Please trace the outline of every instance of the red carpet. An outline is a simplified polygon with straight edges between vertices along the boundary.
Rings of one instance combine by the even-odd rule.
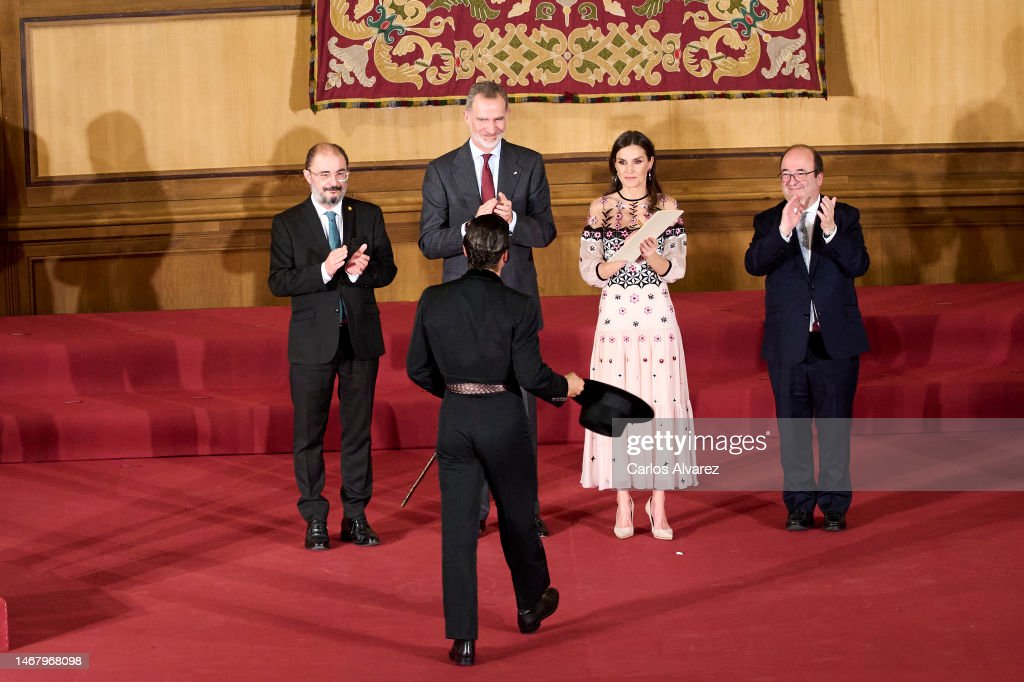
[[[0,318],[0,462],[207,454],[285,453],[291,449],[291,413],[287,385],[286,340],[289,310],[283,307]],[[873,351],[864,356],[855,412],[858,417],[1020,417],[1024,386],[1024,283],[862,288],[860,298]],[[764,298],[762,292],[717,292],[674,295],[684,341],[695,413],[699,417],[771,417],[774,413],[767,373],[758,357]],[[428,448],[434,443],[438,402],[405,378],[404,361],[415,304],[393,303],[381,305],[388,352],[383,359],[372,425],[375,449]],[[544,299],[546,327],[541,338],[546,358],[556,370],[587,374],[597,307],[596,296]],[[546,443],[577,443],[582,437],[575,404],[564,409],[540,411],[540,439]],[[338,427],[335,419],[327,438],[337,443]]]
[[[434,471],[404,511],[399,502],[430,452],[438,402],[406,381],[403,366],[413,305],[382,305],[389,352],[383,361],[374,422],[375,496],[368,515],[385,544],[374,549],[339,545],[319,555],[304,550],[289,456],[290,437],[286,355],[287,309],[271,308],[1,318],[0,333],[0,596],[7,602],[11,651],[19,653],[88,653],[90,671],[33,672],[33,679],[396,679],[579,680],[602,679],[803,679],[1018,680],[1024,666],[1020,538],[1024,529],[1022,492],[856,492],[846,533],[786,533],[779,494],[694,490],[670,495],[669,514],[677,540],[656,542],[638,518],[638,536],[621,542],[612,536],[614,495],[579,488],[580,433],[575,408],[541,409],[541,501],[554,535],[544,542],[563,604],[537,635],[524,637],[515,630],[514,601],[493,518],[479,557],[481,631],[476,668],[457,671],[446,659],[440,596],[439,499]],[[873,350],[864,359],[855,414],[867,417],[1020,417],[1024,400],[1024,283],[866,288],[860,294]],[[763,299],[758,291],[676,295],[697,417],[771,416],[771,393],[758,354]],[[587,371],[597,298],[545,299],[544,355],[556,369]],[[1011,473],[1019,468],[1015,447],[995,454]],[[885,460],[885,447],[861,457],[862,471]],[[327,490],[339,486],[334,455]],[[949,480],[963,487],[968,479],[957,467]],[[340,512],[336,504],[329,524],[336,537]]]
[[[31,679],[174,680],[410,679],[565,680],[672,679],[1017,680],[1024,665],[1020,541],[1024,527],[1024,497],[1019,493],[865,493],[856,495],[846,533],[782,531],[783,509],[775,494],[680,492],[669,497],[669,513],[678,539],[656,542],[638,518],[638,535],[623,542],[612,537],[613,496],[578,488],[580,449],[564,445],[542,448],[542,502],[554,534],[545,541],[554,584],[563,592],[560,610],[533,636],[515,630],[514,601],[493,518],[479,550],[481,634],[476,668],[458,670],[447,661],[441,611],[439,496],[433,471],[404,511],[397,506],[428,452],[377,453],[376,494],[368,514],[385,543],[375,549],[340,546],[315,554],[301,549],[303,527],[295,511],[290,459],[285,456],[199,457],[3,465],[0,591],[9,601],[12,652],[90,654],[90,671],[35,672]],[[337,506],[330,519],[332,535],[338,531]],[[336,472],[327,487],[337,490]]]

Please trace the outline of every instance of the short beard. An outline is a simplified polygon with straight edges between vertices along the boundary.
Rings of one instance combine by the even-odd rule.
[[[339,192],[336,199],[327,196],[326,192],[331,189],[336,189],[334,188],[324,188],[324,190],[317,198],[319,203],[325,207],[332,208],[340,203],[344,197],[344,191],[341,187],[337,188]]]

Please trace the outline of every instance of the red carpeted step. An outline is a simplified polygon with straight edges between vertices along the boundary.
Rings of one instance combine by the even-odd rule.
[[[196,454],[289,452],[291,437],[287,352],[288,307],[275,307],[109,314],[56,315],[0,318],[0,462]],[[1018,417],[1024,396],[1024,283],[862,288],[859,295],[873,350],[863,357],[855,416]],[[673,297],[683,336],[693,403],[697,417],[771,417],[775,409],[765,367],[759,356],[764,294],[755,291],[678,294]],[[381,304],[388,353],[382,358],[372,433],[375,448],[432,447],[439,401],[408,382],[404,361],[415,311],[415,303]],[[588,374],[598,297],[545,298],[542,351],[555,371]],[[542,443],[578,442],[583,435],[575,420],[579,410],[572,404],[562,409],[540,408],[539,437]],[[335,415],[328,430],[328,443],[338,443],[339,426]]]

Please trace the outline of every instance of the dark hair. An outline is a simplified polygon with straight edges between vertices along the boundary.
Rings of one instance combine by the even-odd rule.
[[[325,152],[333,152],[342,156],[345,160],[347,166],[349,162],[347,154],[342,147],[334,143],[324,142],[313,145],[307,152],[305,163],[305,168],[309,169],[313,160],[319,153]]]
[[[779,163],[780,167],[785,156],[791,151],[798,149],[804,149],[811,152],[813,156],[814,170],[815,175],[822,174],[824,169],[823,159],[817,150],[805,144],[794,144],[785,150],[779,158]]]
[[[616,156],[622,149],[631,146],[639,146],[644,150],[649,159],[655,159],[655,152],[654,145],[648,137],[639,131],[631,130],[620,134],[613,144],[609,157],[608,163],[611,174],[611,182],[607,193],[618,192],[621,188],[621,183],[618,178],[616,170]],[[652,212],[657,209],[658,196],[662,194],[662,189],[657,179],[655,165],[650,169],[646,183],[646,187],[648,203],[648,211]]]
[[[473,100],[478,95],[487,99],[502,98],[507,108],[508,106],[508,96],[505,88],[493,81],[479,81],[472,85],[467,95],[465,107],[467,111],[471,109]]]
[[[463,242],[466,252],[469,269],[494,269],[509,246],[509,225],[504,219],[495,214],[486,214],[472,218],[467,225],[466,232]]]

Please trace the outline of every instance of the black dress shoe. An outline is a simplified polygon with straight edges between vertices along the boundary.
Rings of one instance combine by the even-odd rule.
[[[786,523],[786,530],[795,531],[801,531],[810,529],[814,527],[813,510],[798,510],[789,511]]]
[[[538,602],[532,609],[526,610],[519,610],[517,619],[519,628],[522,633],[526,634],[534,632],[539,629],[542,620],[552,615],[557,609],[559,602],[559,594],[556,588],[550,587],[545,590]]]
[[[548,528],[545,523],[542,519],[539,514],[535,514],[534,518],[534,522],[537,534],[537,536],[542,538],[550,535]]]
[[[364,515],[355,519],[343,519],[342,525],[342,529],[340,538],[342,542],[351,542],[357,545],[366,546],[374,546],[380,544],[380,540],[368,523]]]
[[[825,512],[824,519],[823,529],[827,531],[841,531],[846,529],[846,520],[845,513],[841,512]]]
[[[458,665],[463,666],[469,666],[474,664],[475,658],[475,640],[469,640],[455,639],[449,653],[449,658]]]
[[[317,551],[329,549],[329,538],[326,521],[318,519],[313,519],[308,524],[305,536],[305,548],[310,550]]]

